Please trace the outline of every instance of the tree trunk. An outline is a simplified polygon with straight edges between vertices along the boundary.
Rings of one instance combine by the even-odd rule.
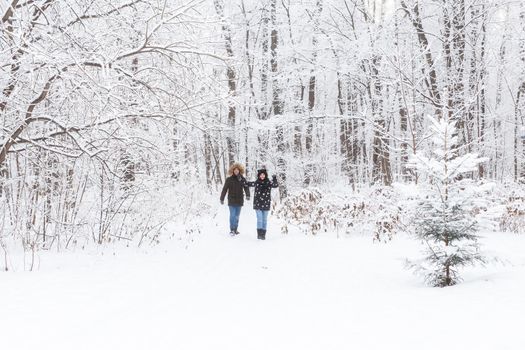
[[[226,138],[228,158],[229,164],[232,164],[236,159],[237,149],[235,140],[236,136],[236,110],[235,101],[232,99],[237,95],[236,77],[236,73],[233,67],[234,51],[233,53],[232,37],[231,30],[225,17],[224,12],[224,5],[222,0],[214,0],[215,9],[222,23],[222,32],[224,37],[226,53],[229,60],[226,72],[228,83],[228,93],[229,97],[228,102],[228,128],[229,126],[228,134]]]
[[[281,92],[280,83],[278,77],[278,57],[277,53],[279,34],[277,28],[277,0],[271,0],[270,5],[271,39],[270,49],[272,81],[272,107],[274,116],[280,116],[281,122],[277,124],[276,128],[277,156],[277,174],[280,180],[279,192],[280,191],[281,198],[286,197],[287,193],[286,178],[287,180],[287,170],[285,158],[286,144],[283,125],[284,121],[283,116],[282,117],[284,107],[281,97]]]

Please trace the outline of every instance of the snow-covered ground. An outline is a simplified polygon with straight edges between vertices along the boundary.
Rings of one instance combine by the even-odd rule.
[[[205,229],[189,246],[173,241],[151,248],[138,250],[107,247],[100,251],[55,253],[40,253],[40,269],[35,272],[14,271],[0,274],[0,349],[10,350],[29,349],[77,350],[130,349],[225,349],[232,350],[273,349],[401,349],[405,350],[452,349],[500,350],[525,348],[525,236],[489,233],[482,242],[490,253],[506,260],[505,264],[492,263],[486,268],[465,270],[463,284],[443,289],[426,287],[419,278],[404,269],[405,257],[418,257],[420,246],[409,238],[398,235],[390,244],[374,243],[369,236],[337,238],[335,234],[305,236],[297,232],[281,236],[275,221],[271,218],[268,238],[265,242],[255,240],[254,212],[246,206],[241,216],[241,235],[233,238],[226,234],[227,207],[221,207],[217,220],[211,218]]]

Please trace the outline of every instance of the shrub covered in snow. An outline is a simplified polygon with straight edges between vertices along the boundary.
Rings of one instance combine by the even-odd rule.
[[[6,215],[0,216],[0,269],[8,269],[9,255],[17,255],[21,249],[27,263],[26,270],[32,270],[40,250],[83,249],[92,244],[118,244],[141,247],[155,245],[163,240],[174,239],[181,241],[185,244],[193,239],[194,234],[200,234],[203,218],[212,216],[209,194],[199,185],[174,186],[171,182],[152,181],[144,176],[135,181],[134,185],[126,188],[121,187],[118,182],[108,178],[103,184],[94,181],[88,184],[82,195],[85,199],[80,203],[75,203],[74,214],[61,221],[51,219],[46,225],[47,236],[43,236],[40,230],[28,230],[20,224],[6,219]],[[0,207],[4,214],[7,209]],[[22,200],[18,202],[26,206]],[[43,213],[37,212],[35,216]]]
[[[521,234],[525,233],[525,189],[518,187],[518,188],[514,185],[509,188],[506,186],[502,186],[501,198],[503,209],[499,218],[499,227],[501,231],[510,232]]]
[[[276,206],[275,213],[284,223],[282,227],[283,234],[288,231],[288,225],[297,225],[306,234],[316,234],[321,232],[334,231],[345,234],[358,233],[370,234],[376,241],[389,241],[397,231],[403,228],[402,220],[404,208],[403,203],[399,201],[399,193],[393,187],[372,187],[363,189],[358,192],[348,191],[342,189],[336,192],[324,191],[318,188],[304,189],[297,193],[289,196],[281,203]]]

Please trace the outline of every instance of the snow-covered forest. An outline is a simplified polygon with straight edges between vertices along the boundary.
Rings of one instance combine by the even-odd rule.
[[[0,312],[6,306],[15,321],[0,318],[0,349],[35,348],[33,342],[10,343],[21,337],[26,315],[31,325],[46,324],[37,334],[48,342],[45,348],[70,348],[82,334],[77,329],[57,343],[46,315],[65,300],[61,317],[74,318],[74,305],[88,301],[80,313],[97,323],[89,308],[108,310],[105,304],[90,299],[62,298],[61,284],[74,293],[89,289],[100,298],[107,286],[112,303],[109,320],[96,326],[103,340],[87,342],[86,349],[178,348],[289,349],[355,347],[360,350],[386,348],[386,343],[373,342],[373,329],[394,339],[393,349],[438,349],[418,324],[414,342],[404,342],[398,327],[412,327],[420,315],[414,309],[429,307],[429,327],[441,328],[450,315],[485,333],[476,341],[453,331],[448,349],[520,349],[525,340],[514,326],[525,320],[525,303],[518,297],[525,287],[525,1],[499,0],[0,0],[0,270]],[[240,237],[228,237],[228,208],[220,205],[219,196],[234,161],[246,167],[246,179],[254,181],[263,167],[277,180],[272,196],[267,242],[257,242],[251,201],[245,200],[240,219]],[[253,300],[244,296],[231,315],[250,318],[243,306],[257,304],[262,289],[272,297],[254,310],[262,329],[285,302],[293,316],[281,319],[273,328],[280,336],[254,345],[251,340],[260,336],[256,329],[233,342],[217,330],[207,345],[196,340],[199,317],[206,318],[205,329],[222,322],[213,312],[226,314],[240,289],[254,294]],[[344,337],[316,338],[312,334],[344,334],[344,316],[356,309],[347,297],[368,300],[366,316],[352,315],[350,329],[363,320],[356,344]],[[133,317],[153,317],[162,327],[146,329],[155,346],[136,335],[123,342],[111,334],[109,322],[119,324],[117,330],[140,333]],[[128,286],[135,289],[126,301],[142,307],[125,322],[115,315],[130,305],[118,299]],[[172,289],[198,308],[194,317],[190,309],[166,301]],[[489,309],[483,316],[468,308],[455,314],[444,310],[469,306],[470,296]],[[169,337],[165,323],[174,319],[185,335],[183,344]],[[41,287],[50,303],[21,307],[22,299],[41,299],[31,280]],[[147,271],[167,268],[172,281],[164,286]],[[163,291],[159,300],[140,302],[156,293],[143,289],[139,278]],[[366,286],[379,290],[393,290],[402,299],[380,293],[369,298]],[[69,278],[78,271],[89,281],[70,285]],[[290,337],[302,329],[311,334],[298,343]],[[309,310],[308,298],[330,305]],[[321,323],[317,316],[339,321],[335,328]],[[494,329],[496,319],[513,323],[504,329]],[[409,312],[398,325],[394,309]],[[2,329],[12,330],[6,344],[2,339]],[[48,284],[39,273],[48,274],[55,283]],[[428,285],[453,288],[420,290]],[[385,311],[379,299],[385,299],[391,308]],[[282,289],[284,300],[271,286]],[[219,290],[212,297],[203,290]],[[161,319],[150,315],[160,309]],[[102,287],[91,290],[88,282]],[[233,319],[234,327],[246,327]]]
[[[263,164],[276,172],[281,180],[280,197],[311,186],[361,186],[419,182],[418,173],[407,166],[410,157],[428,150],[428,115],[457,122],[460,153],[475,152],[489,159],[470,175],[477,179],[518,184],[525,173],[525,128],[523,119],[525,82],[525,3],[505,1],[366,1],[362,0],[332,1],[146,1],[48,1],[2,1],[1,86],[2,139],[1,144],[3,237],[14,235],[29,246],[65,245],[81,231],[89,232],[99,244],[118,234],[128,235],[125,219],[112,214],[129,209],[134,198],[152,195],[151,191],[180,185],[214,189],[222,183],[230,162],[243,161],[251,172]]]

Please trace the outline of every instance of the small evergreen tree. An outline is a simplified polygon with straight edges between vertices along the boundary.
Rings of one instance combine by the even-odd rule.
[[[417,237],[423,241],[426,246],[425,257],[411,266],[424,274],[427,282],[432,285],[442,287],[454,285],[460,280],[458,273],[459,268],[468,265],[485,262],[479,251],[478,235],[478,224],[472,211],[476,205],[476,185],[474,181],[465,177],[466,173],[472,173],[484,159],[472,153],[458,156],[457,137],[455,123],[444,119],[437,120],[430,117],[433,139],[431,156],[417,155],[412,158],[410,165],[428,180],[427,185],[422,185],[421,195],[415,214],[414,225]]]

